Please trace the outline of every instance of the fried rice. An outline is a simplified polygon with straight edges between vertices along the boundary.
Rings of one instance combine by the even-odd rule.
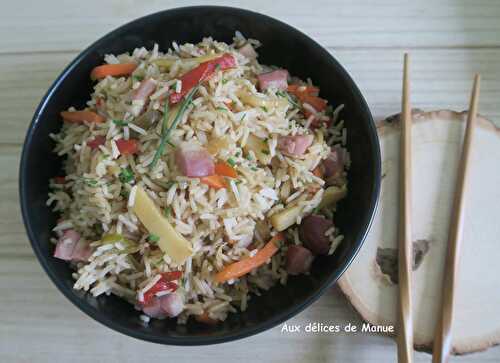
[[[48,202],[60,216],[54,231],[55,256],[69,262],[74,269],[75,289],[88,291],[94,296],[115,294],[135,306],[141,319],[175,317],[182,325],[192,316],[203,322],[223,321],[230,312],[245,311],[253,294],[260,294],[277,283],[286,284],[290,274],[308,273],[308,266],[299,272],[290,267],[291,246],[307,247],[316,255],[315,249],[305,244],[301,223],[312,214],[327,220],[328,229],[319,237],[328,239],[327,254],[333,254],[343,237],[333,223],[336,201],[345,194],[349,158],[345,149],[346,132],[339,114],[343,104],[318,110],[301,98],[300,90],[315,89],[311,81],[287,76],[288,87],[262,87],[260,75],[273,73],[278,68],[259,64],[257,51],[260,44],[237,33],[230,45],[207,37],[197,44],[174,44],[164,54],[156,44],[151,50],[138,48],[129,53],[104,56],[107,65],[136,64],[132,73],[125,75],[108,75],[97,80],[86,106],[101,122],[64,120],[61,131],[51,136],[55,143],[55,153],[64,159],[63,175],[51,180]],[[171,257],[159,243],[159,236],[151,232],[134,208],[142,189],[176,233],[189,244],[189,255],[180,260]],[[218,177],[223,184],[219,187],[203,178],[184,175],[176,154],[184,144],[209,152],[211,160],[222,163],[238,175]],[[182,114],[169,101],[172,94],[179,94],[187,84],[185,75],[217,55],[231,55],[236,65],[226,69],[215,67],[213,74],[200,82]],[[221,281],[213,277],[232,264],[254,258],[278,234],[283,236],[271,258],[246,273]],[[296,141],[296,136],[310,137],[311,142],[303,153],[295,154],[283,146],[282,139]],[[326,176],[324,164],[333,153],[342,159],[333,179]],[[178,124],[172,128],[163,150],[159,150],[167,126],[165,120],[176,111],[179,115]],[[175,296],[177,305],[169,309],[168,302],[155,309],[149,305]],[[152,87],[144,100],[137,97],[147,80]],[[292,220],[277,228],[281,215],[290,210]],[[344,191],[341,196],[327,197],[329,187]],[[122,145],[131,145],[131,139],[135,148],[132,153]],[[67,246],[69,253],[60,253]],[[255,139],[261,149],[255,149]]]

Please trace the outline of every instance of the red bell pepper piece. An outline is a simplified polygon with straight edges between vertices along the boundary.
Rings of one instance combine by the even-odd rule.
[[[65,177],[63,176],[57,176],[53,178],[55,179],[54,180],[56,184],[65,184]]]
[[[122,155],[133,154],[137,152],[138,150],[138,143],[136,139],[131,139],[127,140],[123,139],[119,139],[115,141],[115,142],[119,150]]]
[[[106,137],[104,136],[98,135],[100,136],[96,136],[93,140],[88,141],[87,144],[91,149],[97,149],[99,146],[104,144],[106,140]]]
[[[184,74],[184,75],[179,78],[182,83],[181,91],[178,93],[174,92],[169,97],[170,103],[173,104],[180,102],[187,93],[199,83],[209,79],[215,72],[218,66],[222,71],[236,66],[236,59],[230,54],[226,53],[220,57],[200,64],[200,65]]]
[[[182,271],[173,271],[160,274],[162,275],[159,281],[148,290],[144,294],[144,300],[140,302],[144,305],[148,305],[158,292],[169,290],[173,292],[177,290],[178,286],[173,280],[179,279],[182,275]]]

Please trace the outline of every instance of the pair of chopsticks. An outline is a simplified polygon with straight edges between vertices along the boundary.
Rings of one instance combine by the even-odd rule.
[[[398,262],[399,285],[398,328],[398,363],[411,363],[413,359],[413,326],[411,302],[412,251],[411,228],[411,127],[412,121],[410,99],[409,61],[409,55],[405,53],[404,60],[403,91],[402,109],[400,155],[400,208]],[[458,276],[458,267],[465,212],[465,199],[470,161],[470,152],[478,105],[480,82],[480,77],[477,73],[474,79],[474,83],[471,96],[463,146],[453,204],[453,209],[448,238],[448,252],[446,258],[443,282],[443,292],[440,315],[436,327],[433,350],[433,363],[447,363],[451,350],[452,325],[454,306],[454,297]]]

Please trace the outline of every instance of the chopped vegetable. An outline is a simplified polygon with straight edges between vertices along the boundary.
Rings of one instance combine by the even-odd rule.
[[[317,96],[319,93],[319,88],[313,86],[299,85],[295,84],[293,85],[289,85],[286,90],[290,93],[295,94],[295,95],[299,93],[306,93],[308,94]]]
[[[208,313],[209,312],[204,311],[203,313],[198,315],[194,315],[196,321],[204,324],[211,325],[216,325],[219,321],[210,317]]]
[[[326,207],[332,206],[347,195],[347,187],[344,183],[343,187],[331,186],[325,189],[322,199],[318,207],[319,209],[320,210]]]
[[[96,123],[100,123],[105,122],[106,118],[92,111],[86,110],[79,111],[63,111],[59,113],[65,122],[78,123],[87,122]]]
[[[65,184],[65,177],[63,176],[57,176],[53,178],[55,179],[54,180],[56,184]]]
[[[297,218],[300,214],[302,208],[297,205],[293,206],[284,208],[286,209],[281,210],[274,214],[270,217],[270,221],[274,228],[279,231],[282,231],[286,229],[296,223]]]
[[[123,127],[128,125],[128,122],[121,120],[112,120],[112,121],[115,125]]]
[[[148,305],[158,292],[166,291],[170,291],[173,292],[177,290],[178,286],[175,282],[170,281],[166,281],[162,276],[159,281],[148,290],[144,293],[144,300],[139,302],[144,305]]]
[[[137,64],[133,63],[124,63],[122,64],[106,64],[99,66],[95,67],[91,72],[90,76],[92,80],[97,80],[102,79],[108,76],[122,76],[129,75],[137,68]]]
[[[171,212],[171,207],[167,207],[164,209],[164,213],[163,213],[165,217],[166,217],[170,216]]]
[[[215,282],[222,283],[232,279],[238,278],[248,273],[266,263],[277,252],[279,248],[278,244],[284,240],[284,234],[279,233],[272,238],[269,242],[252,257],[248,257],[227,266],[215,275]]]
[[[105,144],[106,140],[106,137],[104,136],[99,135],[94,138],[94,139],[87,142],[87,145],[92,149],[96,149],[100,146]]]
[[[236,59],[230,54],[225,54],[220,57],[201,63],[200,65],[184,74],[184,75],[179,78],[182,83],[181,91],[173,93],[169,96],[170,103],[174,104],[179,102],[183,97],[197,85],[202,82],[209,79],[218,69],[225,70],[236,66]]]
[[[155,243],[159,241],[159,236],[158,236],[154,234],[150,234],[148,237],[148,239],[150,242],[154,242]]]
[[[137,186],[133,210],[139,219],[146,228],[150,234],[154,234],[160,237],[158,245],[163,252],[170,256],[175,263],[180,264],[188,257],[192,255],[192,248],[190,243],[175,230],[144,190],[139,186]]]
[[[319,97],[318,98],[319,90],[317,87],[309,86],[290,85],[287,89],[290,93],[294,94],[302,103],[306,103],[313,107],[317,112],[321,112],[325,109],[327,105],[327,101]],[[308,110],[305,115],[308,116]]]
[[[164,114],[164,127],[167,128],[163,131],[160,143],[152,161],[149,166],[152,170],[162,155],[165,147],[169,139],[170,133],[176,128],[178,124],[181,120],[184,113],[189,105],[191,101],[193,96],[197,90],[199,86],[195,86],[189,93],[182,104],[179,108],[171,122],[169,122],[170,118],[167,107],[166,110],[166,114]],[[174,109],[177,110],[177,108]]]
[[[138,152],[138,143],[136,139],[127,139],[129,140],[121,139],[117,139],[119,140],[115,140],[116,145],[121,154],[124,155],[134,154]]]
[[[134,178],[134,174],[132,170],[128,167],[128,168],[122,170],[119,175],[119,180],[123,183],[130,183]]]
[[[234,159],[230,158],[228,158],[227,161],[228,164],[233,167],[236,165],[236,161],[235,163]]]
[[[226,176],[232,178],[237,178],[238,174],[235,169],[231,166],[229,161],[229,159],[227,163],[223,162],[219,162],[215,164],[215,174],[222,176]],[[233,164],[234,166],[234,162],[233,160]]]
[[[226,188],[227,186],[225,179],[222,176],[218,175],[212,175],[208,176],[202,177],[200,179],[201,183],[205,184],[217,190],[217,189]]]
[[[236,93],[239,99],[244,103],[254,107],[263,107],[267,109],[275,107],[285,106],[289,103],[287,101],[281,98],[276,100],[271,100],[249,93],[245,91],[237,91]]]
[[[230,143],[229,139],[225,136],[221,136],[223,137],[218,138],[220,137],[210,139],[210,140],[207,145],[207,149],[210,154],[215,155],[217,154],[219,150],[227,149],[230,147]]]
[[[254,152],[257,158],[262,164],[267,165],[271,162],[271,158],[267,150],[267,145],[264,140],[261,139],[252,134],[250,134],[247,139],[247,141],[244,148],[247,152],[252,151]]]

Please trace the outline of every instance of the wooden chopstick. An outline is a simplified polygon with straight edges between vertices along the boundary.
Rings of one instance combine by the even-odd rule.
[[[461,242],[463,234],[463,229],[465,214],[465,196],[469,172],[471,143],[476,122],[476,117],[478,105],[480,82],[480,76],[477,74],[474,79],[474,83],[471,96],[466,128],[454,197],[452,215],[448,237],[448,250],[446,258],[442,289],[443,293],[441,304],[441,315],[438,319],[434,338],[433,353],[433,363],[442,363],[447,362],[451,351],[452,335],[452,325],[454,306],[454,296],[458,279],[458,273]]]
[[[398,324],[398,333],[397,337],[398,349],[398,362],[403,363],[411,363],[413,360],[413,329],[411,295],[412,257],[411,231],[411,134],[412,120],[410,98],[409,61],[409,55],[405,54],[404,59],[403,90],[401,128],[400,151],[400,204],[398,262],[399,289]]]

